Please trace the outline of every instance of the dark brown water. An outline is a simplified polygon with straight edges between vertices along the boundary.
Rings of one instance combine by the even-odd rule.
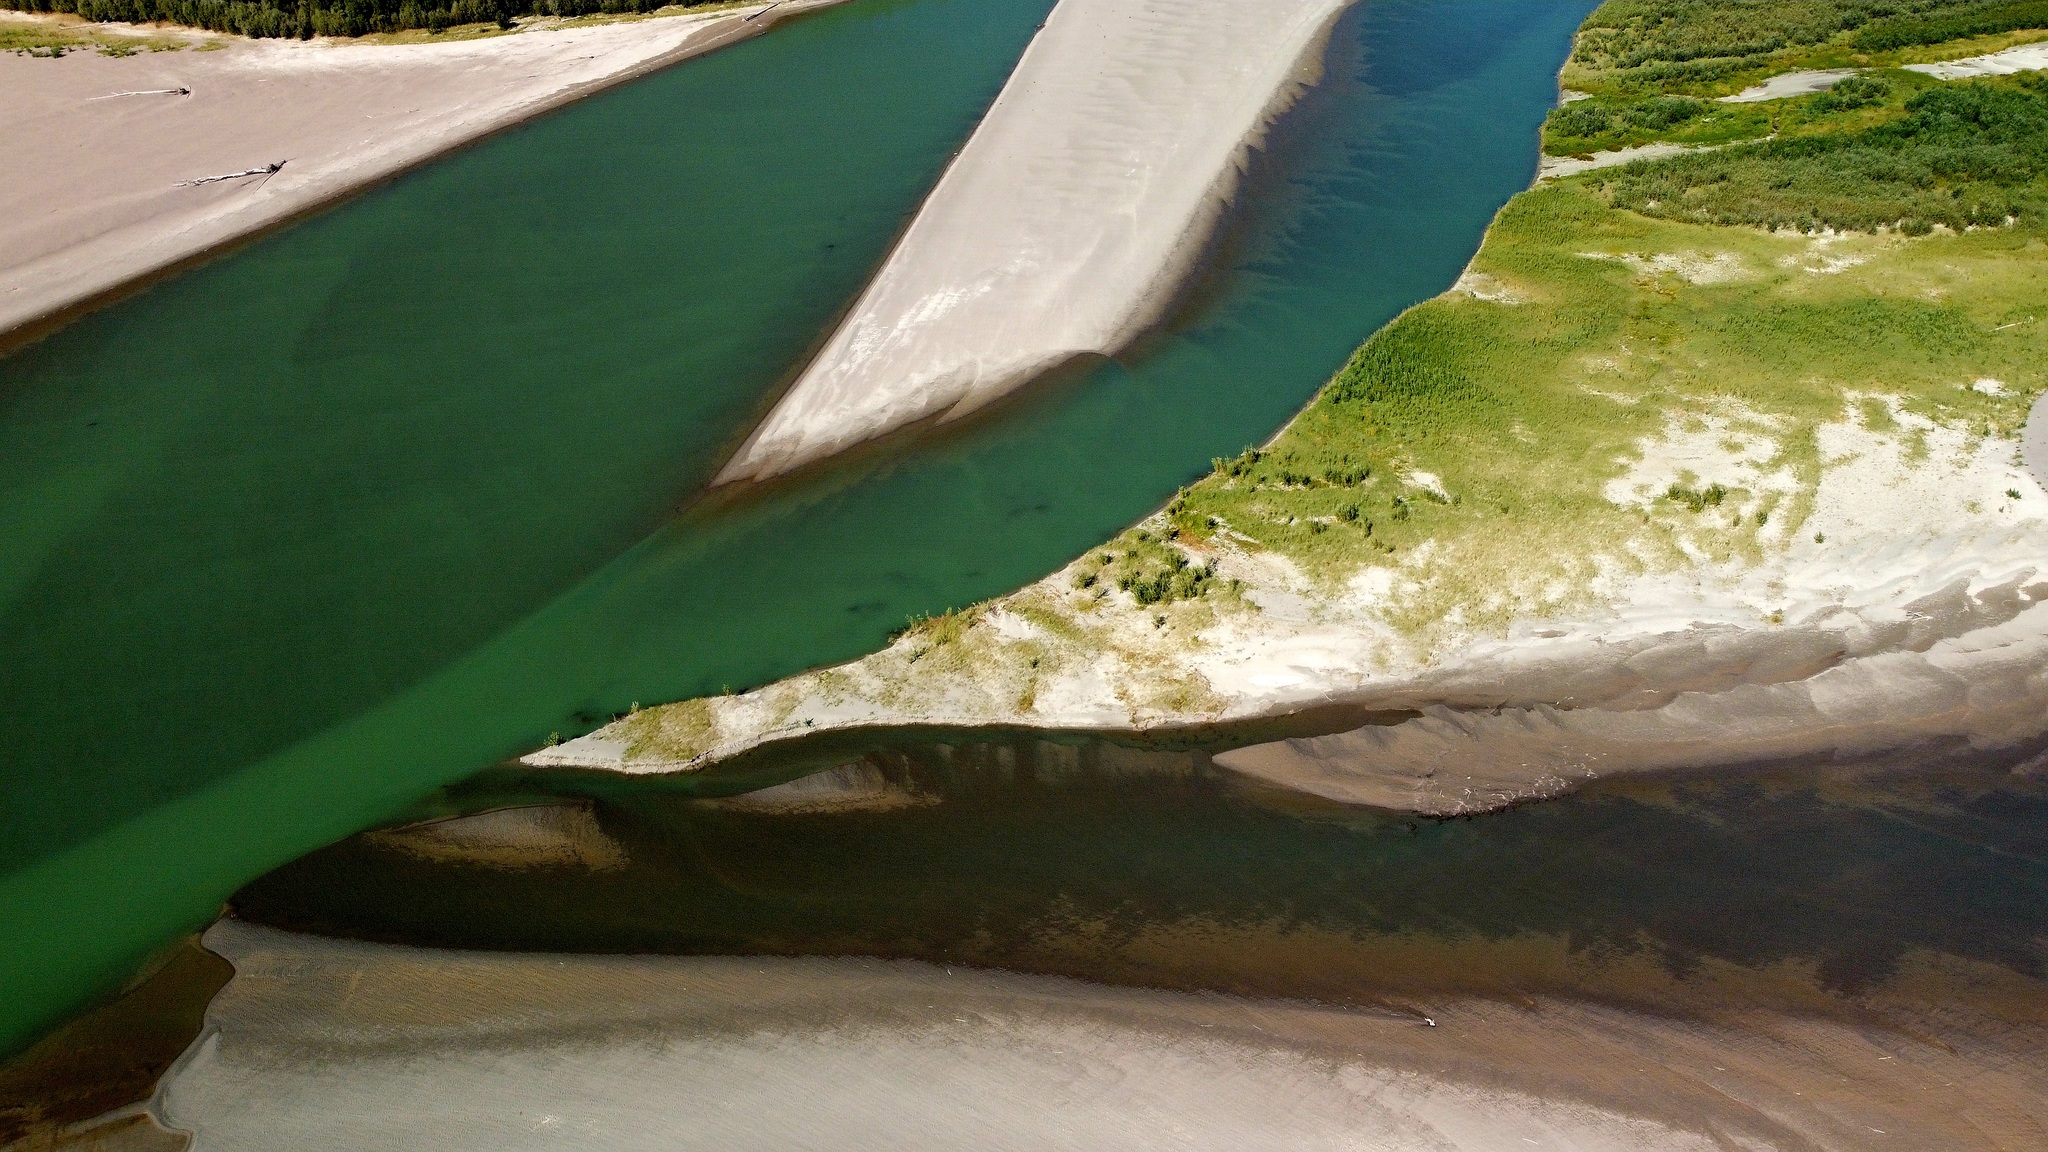
[[[1068,974],[1123,983],[1359,1002],[1463,992],[1591,995],[1680,1007],[1709,984],[1794,964],[1807,990],[1852,999],[1935,962],[1987,965],[2030,984],[2048,975],[2048,786],[1994,763],[1777,767],[1716,779],[1601,784],[1560,800],[1474,818],[1434,821],[1352,809],[1248,786],[1195,751],[1154,751],[1019,739],[983,744],[888,743],[862,758],[872,810],[769,814],[692,796],[706,782],[552,777],[554,793],[591,798],[599,825],[631,861],[622,870],[511,869],[436,862],[355,839],[307,857],[248,886],[233,903],[243,917],[318,933],[462,948],[630,952],[878,955]],[[485,777],[454,790],[442,802],[472,808],[536,797],[509,777]],[[1775,996],[1759,978],[1744,995]]]

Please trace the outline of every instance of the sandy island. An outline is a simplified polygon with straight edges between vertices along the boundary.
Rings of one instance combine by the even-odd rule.
[[[132,282],[327,203],[465,143],[622,81],[760,33],[786,16],[838,0],[795,0],[763,15],[764,6],[578,26],[533,22],[515,34],[436,43],[391,45],[337,41],[253,40],[191,32],[194,48],[113,57],[78,50],[54,59],[0,53],[0,149],[13,159],[0,190],[0,336],[94,303]],[[288,163],[273,175],[189,185],[190,181],[260,168],[281,160]]]
[[[719,476],[718,482],[768,478],[921,420],[958,418],[1079,356],[1114,353],[1162,316],[1202,248],[1233,188],[1245,150],[1316,65],[1328,25],[1350,0],[1061,0],[996,101],[884,266],[816,359]]]
[[[463,953],[301,937],[224,919],[204,937],[237,971],[208,1009],[206,1029],[160,1086],[149,1113],[203,1149],[395,1148],[430,1138],[435,1149],[872,1148],[1565,1149],[1864,1148],[1881,1132],[1887,1147],[2010,1148],[2038,1137],[2038,1028],[1967,1029],[1958,1007],[1928,1035],[1759,1011],[1706,1024],[1572,1002],[1503,1003],[1459,997],[1409,1012],[1155,992],[907,962]]]

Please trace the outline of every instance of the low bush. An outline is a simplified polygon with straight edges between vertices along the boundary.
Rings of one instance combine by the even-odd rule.
[[[2048,99],[2023,87],[1979,82],[1931,88],[1907,100],[1905,118],[1860,131],[1771,141],[1627,165],[1593,181],[1610,193],[1613,205],[1649,216],[1700,223],[1869,231],[1888,226],[1921,235],[1942,224],[1957,230],[2038,215],[2048,204]]]

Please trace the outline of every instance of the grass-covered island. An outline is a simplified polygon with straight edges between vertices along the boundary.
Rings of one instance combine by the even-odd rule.
[[[652,771],[699,769],[765,740],[841,727],[925,722],[1135,730],[1269,716],[1337,702],[1414,718],[1341,735],[1228,752],[1221,764],[1333,798],[1430,811],[1468,811],[1539,795],[1609,771],[1904,749],[1973,748],[2025,762],[2048,735],[2048,495],[2018,459],[2029,404],[2048,386],[2048,76],[2036,71],[1953,80],[1911,69],[2048,40],[2048,4],[1610,2],[1587,19],[1561,81],[1570,96],[1545,126],[1545,152],[1566,157],[1660,143],[1697,148],[1539,183],[1506,205],[1459,283],[1380,330],[1271,443],[1226,460],[1144,522],[1018,593],[910,627],[884,652],[747,693],[647,709],[528,762]],[[1781,99],[1722,101],[1774,76],[1830,68],[1832,87]]]

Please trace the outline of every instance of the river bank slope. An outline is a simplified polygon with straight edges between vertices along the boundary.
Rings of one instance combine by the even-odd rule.
[[[872,725],[987,725],[1134,731],[1232,723],[1337,704],[1408,719],[1343,736],[1226,753],[1218,763],[1331,798],[1430,812],[1474,811],[1547,794],[1613,771],[1922,748],[1973,749],[2031,766],[2048,740],[2048,493],[2021,460],[2020,435],[2048,359],[2048,245],[2033,177],[1980,164],[1915,182],[1931,148],[1978,156],[2037,146],[2048,97],[2029,76],[1957,81],[1887,70],[1852,100],[1830,92],[1716,111],[1708,99],[1769,76],[1771,60],[1716,72],[1601,63],[1602,12],[1594,13],[1565,79],[1603,95],[1559,111],[1637,128],[1678,108],[1672,136],[1760,107],[1785,136],[1591,172],[1532,189],[1507,206],[1459,285],[1384,328],[1273,443],[1226,461],[1145,522],[1020,593],[910,627],[883,653],[747,693],[646,710],[525,762],[645,773],[700,770],[770,740]],[[1899,175],[1844,180],[1841,165],[1877,152]]]
[[[838,0],[800,0],[767,10],[764,5],[608,23],[533,21],[512,34],[422,44],[244,38],[176,30],[153,32],[139,52],[117,37],[115,53],[73,50],[56,57],[0,53],[0,96],[11,111],[0,123],[0,149],[15,158],[0,193],[0,339],[15,338],[226,243],[287,221],[466,143],[633,77],[758,34],[787,16]],[[284,162],[275,173],[208,181]],[[9,13],[9,26],[42,19]]]

